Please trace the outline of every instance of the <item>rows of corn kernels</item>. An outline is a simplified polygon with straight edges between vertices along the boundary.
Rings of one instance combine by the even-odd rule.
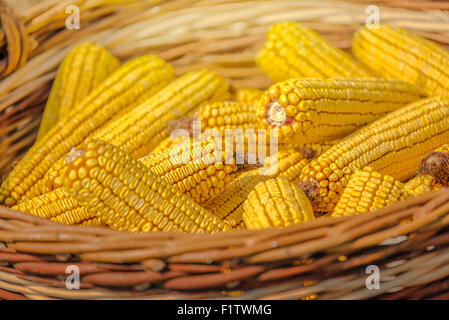
[[[225,78],[209,70],[190,71],[177,78],[171,65],[155,55],[145,55],[123,64],[102,46],[86,42],[73,48],[60,65],[42,119],[37,141],[2,183],[0,189],[0,204],[63,224],[87,226],[101,226],[132,232],[167,231],[208,232],[288,226],[310,220],[372,211],[400,200],[430,192],[447,186],[449,182],[449,89],[449,52],[436,44],[396,27],[361,28],[354,36],[352,48],[355,58],[331,45],[317,33],[295,22],[284,22],[272,26],[255,62],[274,82],[267,90],[245,89],[231,90]]]

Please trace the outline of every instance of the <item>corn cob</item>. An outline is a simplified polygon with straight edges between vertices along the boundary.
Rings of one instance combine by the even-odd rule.
[[[263,91],[258,89],[246,88],[240,88],[236,90],[235,95],[235,99],[237,102],[251,104],[257,104],[259,101],[263,93]]]
[[[41,185],[40,190],[45,193],[56,189],[62,187],[62,182],[63,170],[66,164],[65,162],[65,158],[61,158],[55,163],[50,168],[45,175]],[[176,140],[172,142],[169,137],[163,141],[160,145],[151,152],[156,153],[167,150],[176,144],[186,142],[181,139]],[[98,130],[110,130],[106,127],[111,127],[110,124],[123,115],[130,111],[126,108],[121,111]],[[224,92],[219,92],[214,95],[214,98],[220,99],[228,97],[229,93],[228,91]],[[137,99],[144,101],[150,96],[145,93]],[[204,104],[204,103],[188,113],[189,115],[193,111],[197,111],[200,106]],[[173,121],[168,125],[170,126]]]
[[[285,178],[291,182],[298,183],[301,171],[310,161],[309,160],[317,157],[329,149],[335,144],[339,142],[339,140],[323,142],[322,144],[311,144],[297,145],[293,144],[281,145],[279,147],[277,163],[278,168],[277,172],[270,177],[280,177]],[[265,165],[267,168],[267,174],[271,173],[270,166],[272,166],[271,162],[271,158],[276,156],[275,154],[274,156],[267,158]]]
[[[241,211],[243,207],[242,206],[248,195],[258,183],[267,180],[269,177],[265,175],[260,175],[257,169],[243,173],[230,183],[223,193],[204,204],[205,208],[221,219],[225,220],[233,215],[235,211]]]
[[[244,204],[243,220],[248,229],[255,229],[273,227],[285,227],[302,222],[312,220],[315,218],[310,202],[303,191],[296,185],[283,178],[276,178],[261,182],[255,186],[254,190],[250,192],[247,199]]]
[[[88,227],[104,227],[108,226],[100,219],[101,218],[96,217],[92,218],[85,220],[78,224],[79,226]]]
[[[174,137],[170,136],[161,141],[151,152],[152,153],[157,153],[162,151],[169,150],[178,145],[184,143],[190,143],[197,142],[196,140],[192,139],[191,138],[187,139],[183,136],[179,135],[179,136]],[[173,132],[170,130],[168,130],[168,132]]]
[[[416,175],[405,184],[405,189],[414,196],[416,196],[430,192],[440,190],[441,188],[449,186],[449,144],[446,144],[438,148],[423,159]]]
[[[445,49],[433,42],[420,37],[405,30],[396,27],[380,25],[379,28],[362,28],[355,33],[352,46],[354,54],[359,60],[372,69],[382,77],[400,79],[412,83],[421,88],[428,96],[436,96],[449,97],[449,52]]]
[[[256,129],[257,125],[256,112],[257,108],[254,104],[250,104],[228,101],[224,102],[219,102],[205,105],[204,107],[199,110],[195,120],[200,121],[201,123],[201,131],[210,130],[217,130],[223,137],[225,134],[227,129],[235,130],[236,129],[240,129],[244,131],[248,129]]]
[[[228,85],[224,78],[209,70],[199,70],[187,73],[176,80],[152,97],[132,110],[132,112],[127,113],[115,120],[110,122],[91,136],[94,138],[100,138],[116,146],[120,147],[127,152],[132,154],[137,158],[147,155],[162,141],[168,136],[166,129],[170,121],[179,118],[183,116],[198,105],[207,100],[213,100],[217,97],[222,97],[224,92],[228,91]]]
[[[217,196],[223,192],[228,184],[241,172],[255,166],[247,163],[236,164],[236,155],[232,153],[232,157],[227,158],[224,151],[216,150],[214,142],[204,141],[186,145],[187,149],[182,150],[178,153],[167,150],[151,154],[139,160],[153,172],[162,177],[172,185],[176,186],[181,192],[186,193],[194,200],[198,203],[203,203]]]
[[[329,141],[325,141],[321,143],[317,143],[297,144],[291,143],[283,144],[279,144],[279,148],[277,149],[287,148],[291,148],[299,150],[308,150],[308,154],[307,158],[312,158],[317,157],[323,153],[328,150],[334,145],[341,141],[342,140],[331,140]]]
[[[63,60],[59,68],[51,90],[50,95],[45,108],[38,134],[38,139],[40,138],[53,127],[57,120],[69,114],[72,109],[86,96],[120,66],[120,61],[111,54],[102,46],[87,42],[74,47]]]
[[[64,178],[64,186],[76,200],[94,212],[109,226],[115,229],[134,232],[161,231],[212,232],[229,230],[230,226],[193,201],[190,197],[182,193],[175,187],[147,169],[143,164],[119,148],[101,141],[94,141],[88,138],[70,159]]]
[[[194,116],[197,112],[207,104],[213,103],[209,101],[205,101],[197,106],[186,114],[186,116],[170,121],[166,129],[167,137],[160,142],[150,153],[155,153],[167,150],[172,148],[180,143],[189,143],[198,142],[198,139],[193,139],[192,137],[193,122],[196,118]],[[180,129],[187,131],[190,136],[187,140],[184,135],[172,136],[173,131]],[[225,101],[229,96],[229,91],[226,93],[228,94],[216,99],[218,101]]]
[[[434,148],[443,144],[449,137],[449,102],[438,98],[431,98],[418,101],[392,112],[380,119],[360,129],[344,139],[317,158],[312,160],[301,172],[300,179],[302,186],[311,200],[315,211],[320,212],[329,212],[333,209],[349,179],[350,175],[358,169],[368,166],[382,174],[388,174],[401,181],[408,179],[417,169],[422,158]]]
[[[296,22],[284,22],[272,25],[267,35],[267,39],[263,48],[258,54],[256,58],[256,63],[272,80],[276,82],[294,78],[354,78],[358,77],[363,78],[371,76],[369,70],[364,66],[350,57],[347,53],[333,46],[324,39],[316,32],[307,28]]]
[[[176,129],[180,129],[189,134],[189,136],[201,140],[204,135],[212,135],[217,133],[221,135],[224,144],[226,135],[244,135],[248,129],[257,134],[256,130],[257,126],[256,111],[256,106],[249,104],[230,101],[219,102],[203,104],[193,115],[184,117],[171,122],[167,131],[171,133]],[[171,148],[183,140],[179,137],[170,137],[163,140],[152,152],[159,151]],[[194,134],[200,135],[194,137]]]
[[[181,129],[193,126],[190,119],[193,119],[193,115],[201,108],[205,105],[217,101],[222,101],[227,100],[230,96],[228,85],[224,85],[218,87],[211,97],[196,105],[191,109],[185,113],[185,117],[181,114],[176,113],[176,117],[172,120],[169,121],[165,129],[164,136],[168,136],[172,130],[180,128]],[[104,138],[106,136],[110,136],[118,130],[123,124],[127,118],[132,117],[131,113],[129,112],[136,113],[135,107],[146,101],[155,94],[153,93],[143,93],[132,107],[125,108],[118,113],[95,132],[91,135],[97,138]],[[169,142],[163,147],[156,151],[155,149],[151,150],[151,152],[155,152],[164,150],[166,146],[173,145],[169,138],[162,139],[162,141],[158,146],[166,141]],[[149,107],[154,107],[158,105],[154,103]],[[176,127],[179,122],[183,126]],[[180,89],[174,88],[175,91]],[[179,115],[182,118],[178,119]],[[144,113],[144,110],[140,111]],[[152,110],[147,112],[153,112]]]
[[[257,156],[261,163],[266,157],[276,153],[278,148],[277,143],[277,139],[273,139],[270,142],[270,137],[266,135],[266,132],[251,129],[243,131],[239,129],[234,130],[230,129],[224,137],[218,135],[219,140],[213,140],[221,144],[223,150],[231,150],[231,145],[233,150],[245,153],[249,153]],[[197,137],[194,138],[176,135],[164,139],[151,153],[155,153],[168,150],[181,149],[183,144],[196,143],[202,141],[206,141],[210,139],[214,139],[218,136],[213,135],[208,137],[207,132],[203,135],[201,132]],[[319,149],[320,148],[317,143],[315,148]]]
[[[48,193],[21,203],[13,207],[13,209],[43,218],[50,219],[62,224],[72,225],[77,224],[87,219],[95,217],[94,213],[81,205],[81,204],[70,196],[64,189],[60,188]]]
[[[239,223],[239,224],[232,228],[235,230],[244,230],[248,229],[245,224],[243,220]]]
[[[264,93],[258,106],[257,116],[261,126],[265,128],[279,128],[279,142],[284,143],[292,142],[297,143],[317,143],[341,138],[354,131],[360,127],[379,118],[392,111],[420,98],[419,93],[413,85],[397,80],[363,79],[292,79],[274,85]]]
[[[388,175],[384,175],[375,171],[370,167],[366,167],[358,170],[350,176],[348,183],[342,194],[331,215],[333,217],[351,215],[376,210],[398,201],[402,200],[410,196],[404,188],[404,184]]]
[[[174,76],[174,70],[169,64],[153,55],[147,55],[133,60],[122,66],[95,89],[74,108],[71,115],[62,119],[45,135],[35,144],[15,167],[0,187],[0,202],[10,207],[20,200],[25,201],[41,194],[41,190],[37,188],[32,188],[51,166],[55,162],[69,152],[71,147],[78,145],[91,132],[100,126],[121,109],[130,104],[143,92],[151,91],[156,93],[161,87],[166,85]]]
[[[436,181],[435,177],[429,174],[424,175],[417,175],[406,182],[404,187],[407,192],[413,196],[417,196],[421,195],[442,189],[444,186]]]
[[[278,153],[267,158],[265,161],[266,174],[273,178],[280,177],[285,177],[288,181],[292,178],[298,177],[299,173],[295,175],[293,173],[300,169],[292,170],[293,166],[295,168],[304,167],[314,155],[313,150],[308,148],[294,148],[284,147],[281,145],[278,151]]]
[[[249,164],[244,154],[241,159],[239,153],[235,152],[231,154],[216,149],[214,141],[210,139],[206,141],[196,142],[187,144],[177,149],[166,150],[153,153],[145,157],[139,159],[149,170],[158,175],[171,184],[177,187],[181,192],[186,193],[198,203],[203,203],[211,198],[215,197],[222,193],[228,184],[243,172],[259,166],[259,163]],[[62,187],[67,164],[71,160],[61,159],[53,166],[48,171],[44,177],[44,186],[42,192],[45,193]],[[235,163],[238,159],[241,163]]]
[[[228,224],[234,229],[246,229],[246,226],[243,220],[243,211],[244,213],[243,204],[238,207],[231,213],[225,218],[222,221]]]

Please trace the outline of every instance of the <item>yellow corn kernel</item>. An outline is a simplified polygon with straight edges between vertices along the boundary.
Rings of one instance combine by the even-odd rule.
[[[77,104],[120,66],[120,61],[116,58],[103,47],[89,42],[86,42],[79,45],[75,46],[63,60],[59,68],[47,101],[42,118],[38,134],[38,140],[40,138],[53,127],[57,120],[69,114],[73,107]]]
[[[244,221],[243,220],[243,214],[244,210],[243,205],[241,205],[238,207],[226,217],[222,220],[228,224],[234,229],[247,229]]]
[[[237,225],[232,228],[235,230],[246,230],[248,229],[245,224],[242,218],[242,221]]]
[[[378,172],[373,171],[372,167],[367,167],[358,170],[350,176],[348,183],[344,190],[331,215],[334,217],[350,215],[376,210],[398,201],[402,200],[410,196],[404,188],[404,184],[388,175],[384,175]]]
[[[95,217],[83,221],[78,224],[79,226],[88,227],[107,227],[107,226],[100,218],[96,217]]]
[[[311,205],[305,194],[297,185],[290,182],[284,178],[276,178],[267,180],[259,183],[255,187],[249,194],[247,199],[244,204],[243,220],[248,229],[256,229],[272,227],[285,227],[299,223],[315,219]]]
[[[321,143],[313,143],[301,144],[289,143],[279,144],[279,150],[283,148],[285,149],[287,148],[291,148],[295,149],[300,150],[305,153],[305,157],[309,159],[318,157],[320,155],[331,148],[331,147],[341,141],[339,140],[341,139],[337,140],[325,141]]]
[[[199,109],[194,120],[200,121],[201,125],[201,132],[203,133],[207,130],[216,130],[223,136],[225,136],[227,130],[234,130],[239,129],[243,132],[248,129],[253,129],[254,131],[257,127],[256,110],[257,109],[255,105],[251,104],[229,101],[221,102],[208,104]]]
[[[11,207],[20,200],[25,201],[41,194],[41,189],[34,187],[36,182],[41,179],[48,169],[59,159],[68,153],[72,147],[77,146],[87,136],[123,108],[133,103],[141,93],[149,91],[157,92],[174,77],[174,70],[169,64],[153,55],[146,55],[130,61],[118,69],[78,104],[74,108],[70,115],[59,120],[54,127],[37,142],[18,163],[9,175],[3,182],[0,188],[0,203]]]
[[[116,146],[120,147],[127,152],[132,154],[137,158],[147,155],[161,142],[168,136],[166,129],[170,122],[183,116],[200,104],[207,100],[215,100],[214,96],[223,97],[223,91],[228,91],[228,85],[225,79],[212,71],[206,70],[199,70],[186,73],[161,90],[155,95],[138,106],[134,108],[131,112],[124,114],[94,133],[91,137],[100,138]]]
[[[392,111],[420,98],[420,94],[413,85],[397,80],[367,79],[291,79],[274,85],[264,93],[258,106],[257,114],[259,123],[264,128],[279,128],[279,142],[284,143],[318,143],[342,138],[359,128],[383,116]]]
[[[436,181],[435,177],[429,174],[422,175],[418,174],[405,183],[405,190],[413,196],[417,196],[421,195],[442,189],[444,186]]]
[[[277,153],[271,156],[266,159],[265,164],[266,174],[273,178],[279,177],[283,177],[290,181],[293,179],[297,179],[301,170],[309,161],[314,155],[313,150],[308,148],[299,148],[285,147],[281,145]]]
[[[214,137],[218,136],[222,138],[222,148],[224,149],[226,143],[233,143],[234,149],[239,142],[243,145],[239,146],[246,151],[249,149],[248,144],[254,143],[254,153],[258,153],[258,140],[265,148],[269,144],[264,133],[261,140],[258,135],[258,127],[256,117],[256,106],[249,104],[232,101],[220,101],[222,102],[208,103],[201,105],[194,114],[190,116],[184,117],[172,122],[168,131],[172,133],[174,129],[181,129],[183,133],[188,133],[190,138],[194,138],[198,140],[207,139],[212,136]],[[177,136],[175,131],[173,136],[168,137],[157,146],[152,152],[166,150],[173,147],[181,142],[186,142],[183,137]]]
[[[257,104],[259,101],[263,93],[263,91],[258,89],[248,88],[240,88],[236,90],[235,95],[235,100],[238,102],[250,104]]]
[[[77,224],[87,219],[95,217],[94,213],[81,205],[81,204],[68,194],[70,193],[61,188],[51,192],[21,203],[13,207],[13,209],[43,218],[47,218],[62,224],[71,225]]]
[[[355,33],[353,40],[352,48],[355,56],[367,66],[383,77],[388,78],[400,79],[412,83],[421,88],[428,96],[436,96],[449,97],[449,75],[447,71],[449,68],[449,51],[435,43],[425,39],[408,31],[392,26],[381,25],[376,28],[371,28],[363,27]]]
[[[178,152],[174,149],[153,153],[139,160],[148,168],[161,177],[172,185],[177,187],[181,192],[186,193],[194,200],[198,203],[203,203],[217,196],[223,192],[229,183],[235,179],[239,173],[254,167],[254,165],[244,163],[236,164],[237,159],[234,153],[230,158],[225,158],[226,154],[220,150],[216,150],[214,142],[202,141],[204,142],[189,143],[180,148]],[[208,160],[211,155],[213,161]]]
[[[302,186],[311,200],[315,211],[320,212],[329,212],[333,209],[349,179],[350,175],[358,169],[368,166],[379,173],[389,175],[400,181],[405,181],[416,171],[423,156],[448,140],[449,136],[449,102],[438,98],[430,98],[415,102],[395,111],[360,129],[344,139],[317,158],[312,160],[301,172],[300,179]]]
[[[242,212],[243,204],[249,194],[259,182],[267,180],[269,176],[259,174],[259,170],[255,169],[244,173],[239,176],[226,187],[223,193],[204,204],[204,207],[222,220],[226,220],[228,218],[233,219],[230,221],[235,221],[230,225],[236,226],[239,215],[241,219],[241,213],[234,214],[237,210]],[[241,224],[243,220],[239,220]]]
[[[267,35],[267,39],[263,48],[258,54],[256,58],[256,62],[261,69],[274,81],[281,81],[294,78],[354,78],[358,77],[363,78],[370,77],[371,75],[367,68],[352,58],[345,52],[333,46],[313,30],[307,28],[296,22],[283,22],[272,25]]]
[[[64,176],[64,188],[83,205],[89,208],[105,223],[112,228],[131,232],[166,231],[205,232],[215,232],[229,230],[230,226],[193,201],[190,197],[182,193],[175,187],[157,175],[151,172],[139,161],[119,148],[100,140],[87,139],[71,159]],[[87,172],[86,176],[83,171]]]
[[[285,178],[291,182],[296,183],[300,183],[300,175],[303,168],[309,163],[311,159],[316,158],[341,140],[335,140],[333,141],[324,142],[320,144],[312,143],[300,145],[294,144],[285,144],[279,146],[278,159],[278,164],[279,168],[277,176]],[[271,162],[271,157],[267,159],[267,163]],[[301,157],[298,153],[299,153],[303,156]]]

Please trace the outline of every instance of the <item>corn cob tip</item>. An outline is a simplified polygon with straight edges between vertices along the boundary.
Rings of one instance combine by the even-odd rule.
[[[449,154],[445,152],[440,151],[436,151],[431,153],[422,160],[420,167],[418,171],[418,175],[424,175],[428,174],[434,177],[436,182],[440,183],[447,186],[449,183]]]
[[[249,152],[236,152],[236,156],[235,157],[237,164],[237,172],[243,172],[250,171],[250,170],[262,168],[264,165],[264,160],[260,159],[257,155]]]
[[[271,126],[276,127],[282,127],[287,121],[287,120],[291,121],[295,120],[292,118],[287,116],[285,108],[276,100],[274,100],[268,104],[266,111],[266,119]]]
[[[272,227],[285,227],[299,223],[315,219],[311,204],[302,190],[295,184],[284,178],[275,178],[258,183],[249,194],[244,204],[243,220],[248,229],[256,229]]]
[[[310,147],[294,147],[293,149],[299,152],[303,155],[305,159],[309,159],[309,160],[315,157],[316,156],[316,152]]]
[[[299,188],[302,189],[311,203],[313,208],[318,208],[319,206],[318,205],[323,202],[323,198],[320,194],[320,187],[318,181],[317,181],[313,179],[312,180],[306,181],[302,181],[298,183]],[[323,212],[316,212],[317,214],[321,214]]]

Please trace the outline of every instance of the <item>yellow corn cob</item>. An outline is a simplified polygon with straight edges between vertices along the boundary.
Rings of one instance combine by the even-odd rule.
[[[277,141],[270,142],[270,137],[267,136],[265,132],[259,132],[256,130],[248,130],[242,131],[239,129],[235,130],[229,129],[233,132],[228,132],[228,134],[223,136],[223,139],[220,139],[216,142],[221,141],[222,150],[231,150],[231,144],[232,146],[232,150],[241,152],[250,153],[257,156],[261,163],[268,156],[270,156],[271,152],[275,154],[277,151]],[[180,149],[184,144],[195,143],[215,138],[215,136],[206,136],[198,133],[199,139],[180,136],[169,137],[163,140],[152,152],[153,153],[169,150]]]
[[[257,104],[259,101],[263,93],[263,91],[258,89],[246,88],[240,88],[236,90],[235,94],[235,98],[237,102],[252,104]]]
[[[235,178],[231,176],[231,184],[227,185],[217,193],[218,195],[212,196],[203,206],[228,223],[233,227],[235,227],[242,222],[243,205],[242,205],[250,191],[254,188],[257,183],[266,179],[279,176],[289,178],[293,177],[298,179],[299,175],[299,163],[303,167],[309,162],[308,158],[314,155],[313,150],[308,147],[294,149],[280,146],[279,153],[273,157],[277,156],[277,170],[268,170],[266,173],[273,171],[273,175],[260,175],[259,170],[252,170],[240,175]],[[270,165],[275,165],[267,159],[266,167],[269,169]],[[190,195],[198,202],[191,194]]]
[[[189,142],[185,141],[184,137],[182,136],[178,136],[175,138],[169,136],[159,143],[151,152],[152,153],[157,153],[162,151],[169,150],[181,143],[190,143],[194,142],[194,139],[189,139]]]
[[[382,77],[400,79],[414,84],[422,88],[425,93],[430,96],[437,96],[449,97],[449,51],[445,49],[433,42],[420,37],[410,32],[396,27],[382,25],[377,28],[373,28],[369,29],[365,27],[355,33],[352,46],[354,54],[358,59],[372,69]]]
[[[193,201],[190,197],[182,193],[175,187],[157,175],[151,172],[140,162],[119,148],[101,141],[87,139],[72,156],[65,172],[64,186],[74,198],[94,212],[109,226],[115,229],[134,232],[145,231],[175,231],[198,232],[213,232],[229,230],[230,226]]]
[[[367,68],[360,63],[351,58],[347,53],[333,46],[324,39],[316,32],[307,28],[296,22],[283,22],[272,25],[267,35],[266,42],[262,50],[258,54],[256,58],[256,63],[272,80],[276,82],[294,78],[335,78],[337,77],[354,78],[358,77],[363,78],[371,76]]]
[[[254,190],[250,192],[247,199],[244,204],[243,220],[248,229],[255,229],[273,227],[285,227],[302,222],[312,220],[315,218],[310,202],[303,191],[296,185],[283,178],[276,178],[261,182],[255,186]]]
[[[199,109],[195,120],[200,121],[201,123],[201,131],[210,130],[217,130],[223,137],[225,134],[227,129],[233,130],[238,129],[244,131],[248,129],[256,129],[257,125],[256,113],[257,107],[253,104],[242,103],[238,102],[226,101],[224,102],[219,102],[205,105],[203,108]]]
[[[241,172],[255,166],[247,163],[236,164],[236,158],[234,154],[230,158],[226,158],[226,153],[223,151],[216,151],[215,147],[215,143],[204,141],[186,145],[187,149],[181,150],[178,154],[169,150],[154,153],[140,159],[143,164],[153,172],[162,177],[172,185],[176,186],[181,192],[186,193],[194,200],[198,203],[202,203],[221,194],[229,183]]]
[[[245,224],[243,220],[239,223],[239,224],[232,228],[235,230],[244,230],[248,229]]]
[[[246,172],[242,174],[229,184],[223,193],[204,204],[205,208],[221,219],[225,220],[233,215],[235,211],[239,211],[251,190],[260,182],[267,180],[269,176],[259,174],[259,170],[257,169]],[[238,214],[233,218],[238,217]]]
[[[279,142],[284,143],[290,142],[301,143],[310,143],[327,141],[341,138],[354,131],[360,127],[379,118],[392,111],[420,98],[419,93],[413,85],[397,80],[367,79],[292,79],[274,85],[264,93],[258,105],[257,115],[260,125],[265,128],[279,128]]]
[[[314,143],[299,145],[292,144],[280,145],[278,153],[278,171],[273,177],[282,177],[294,183],[298,183],[301,171],[310,161],[310,160],[319,156],[341,140],[333,140],[335,141],[330,141],[319,144]],[[275,156],[267,158],[265,166],[269,168],[272,162],[271,158]],[[271,171],[270,169],[267,173]]]
[[[370,167],[366,167],[352,174],[345,189],[344,190],[341,197],[331,215],[333,217],[351,215],[376,210],[403,199],[410,197],[404,188],[404,184],[388,175],[384,175],[375,171]]]
[[[70,115],[58,121],[54,127],[35,144],[15,167],[0,187],[0,202],[10,207],[20,200],[25,201],[41,194],[41,190],[37,188],[32,188],[50,167],[54,163],[68,152],[72,147],[81,143],[86,136],[104,123],[122,108],[132,104],[141,93],[149,91],[155,92],[160,91],[161,87],[166,85],[174,76],[174,70],[169,64],[153,55],[146,55],[133,60],[122,66],[95,89],[75,107]]]
[[[203,104],[193,115],[184,117],[171,122],[167,131],[172,132],[176,129],[182,129],[184,133],[188,133],[190,137],[193,137],[201,140],[204,135],[211,135],[216,133],[220,134],[222,138],[225,138],[226,134],[231,135],[245,134],[248,129],[257,134],[256,106],[254,105],[232,101],[223,101],[219,102]],[[169,136],[162,141],[152,152],[169,149],[181,142],[185,142],[179,136],[175,138]],[[200,135],[195,137],[193,133]],[[222,140],[224,144],[225,139]],[[197,133],[193,131],[198,131]]]
[[[418,175],[412,178],[406,183],[404,188],[407,192],[413,196],[417,196],[421,195],[442,189],[444,186],[436,181],[435,177],[429,174],[423,175]]]
[[[87,42],[74,47],[62,61],[55,79],[53,83],[51,91],[44,110],[38,134],[38,139],[51,129],[59,118],[63,117],[69,114],[73,107],[77,104],[105,79],[117,69],[120,65],[120,61],[111,54],[102,46]]]
[[[244,154],[241,160],[240,155],[236,152],[228,154],[223,151],[215,153],[215,143],[211,140],[201,142],[189,143],[179,149],[175,149],[160,151],[139,159],[147,168],[171,184],[177,187],[181,192],[186,193],[198,203],[202,203],[222,193],[228,184],[243,172],[259,166],[259,163],[249,164]],[[44,177],[44,184],[42,192],[45,193],[62,187],[66,168],[69,160],[63,158],[50,168]],[[236,160],[242,161],[236,165]]]
[[[101,218],[96,217],[92,218],[85,220],[78,224],[79,226],[88,227],[104,227],[108,226],[100,219]]]
[[[388,174],[401,181],[408,179],[417,169],[422,158],[432,150],[449,139],[449,102],[438,98],[431,98],[418,101],[390,113],[384,117],[360,129],[344,139],[317,158],[311,161],[301,172],[300,179],[302,185],[312,202],[315,211],[322,212],[329,212],[333,209],[349,179],[350,175],[358,169],[368,166],[382,174]]]
[[[135,108],[130,112],[123,115],[95,132],[91,137],[100,138],[116,146],[120,147],[127,152],[132,154],[137,158],[147,155],[162,141],[167,137],[166,128],[171,121],[181,117],[206,100],[213,100],[217,97],[222,97],[224,92],[228,90],[228,85],[225,79],[213,72],[208,70],[200,70],[187,73],[171,83],[158,93]]]
[[[266,174],[273,178],[280,177],[284,177],[288,180],[299,176],[299,173],[294,176],[293,171],[300,170],[298,169],[292,170],[293,167],[297,168],[302,165],[303,168],[314,155],[313,149],[305,148],[284,147],[281,145],[277,153],[267,158],[265,162]]]
[[[241,205],[238,207],[231,213],[225,218],[224,217],[223,221],[228,224],[234,229],[246,229],[246,226],[243,220],[243,214],[244,210],[243,205]]]
[[[185,113],[185,116],[175,111],[176,116],[174,119],[169,121],[165,129],[164,136],[168,136],[173,129],[177,129],[176,126],[179,122],[181,124],[178,128],[190,127],[192,126],[191,121],[193,115],[205,105],[217,101],[222,101],[227,100],[230,96],[228,85],[224,85],[218,87],[211,97],[196,105],[191,109]],[[155,93],[147,93],[141,95],[131,107],[125,108],[119,112],[110,120],[92,134],[93,137],[98,138],[104,138],[106,136],[111,136],[119,130],[127,118],[131,117],[130,112],[135,113],[136,111],[134,108],[142,103],[147,101]],[[173,145],[169,137],[162,140],[160,144],[167,143],[162,148],[150,150],[154,152],[165,150],[169,146]],[[147,105],[147,107],[153,107],[158,106],[153,103],[152,105]],[[175,92],[180,89],[174,88]],[[181,79],[177,80],[181,82]],[[144,113],[144,110],[140,111]],[[152,110],[147,112],[153,112]],[[182,117],[179,120],[178,117]]]
[[[65,162],[65,158],[61,158],[49,168],[43,179],[41,179],[40,183],[41,185],[39,186],[43,193],[49,192],[58,188],[62,187],[62,177],[64,173],[60,170],[63,170],[66,164]],[[167,150],[178,143],[183,142],[182,138],[177,141],[170,141],[170,138],[163,141],[157,148],[152,151],[152,153],[156,153]],[[98,130],[110,130],[105,127],[111,127],[110,124],[127,112],[129,112],[129,108],[125,108],[125,109],[121,111]],[[228,97],[229,93],[228,91],[215,94],[219,99]],[[150,96],[144,92],[138,100],[145,101]],[[193,110],[191,110],[196,112],[202,104]],[[147,98],[141,98],[146,96]]]
[[[308,143],[304,144],[286,143],[280,143],[278,147],[278,153],[280,150],[293,149],[303,152],[304,156],[308,159],[316,158],[323,153],[328,150],[334,145],[341,141],[340,139],[336,140],[327,141],[320,143]]]
[[[414,196],[416,196],[430,192],[440,190],[441,188],[449,186],[449,144],[445,144],[434,151],[424,158],[416,175],[405,184],[405,189]]]
[[[43,218],[47,218],[62,224],[72,225],[77,224],[87,219],[95,217],[94,213],[81,205],[81,204],[70,196],[64,189],[60,188],[48,193],[21,203],[13,207],[13,209]]]

